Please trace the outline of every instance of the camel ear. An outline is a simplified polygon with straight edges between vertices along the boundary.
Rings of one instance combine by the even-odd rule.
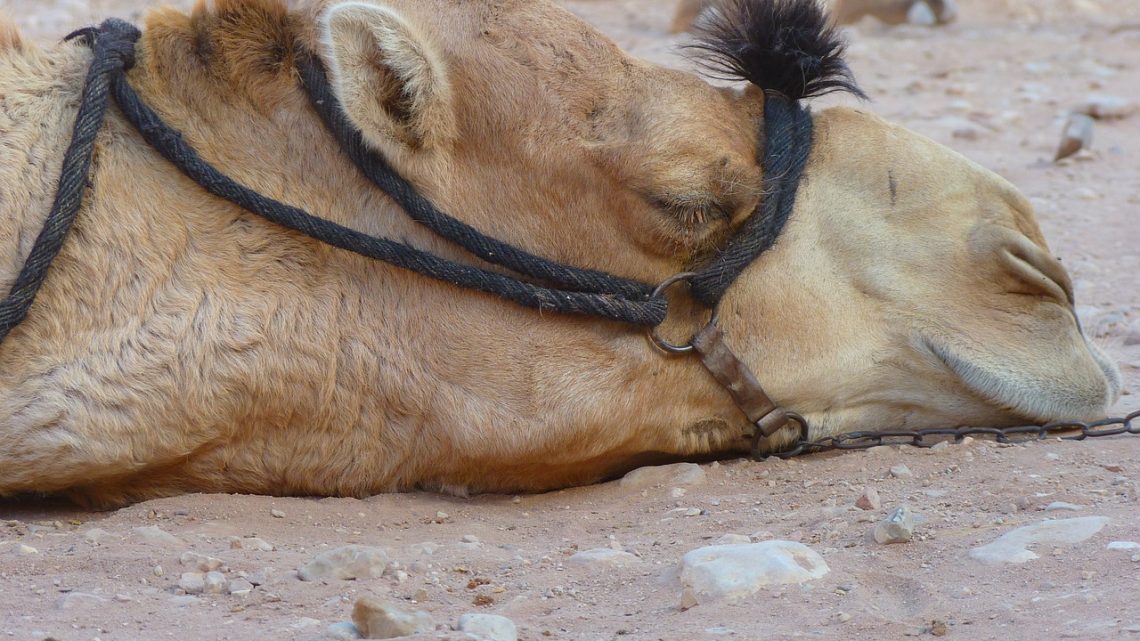
[[[454,137],[455,120],[447,71],[437,48],[405,18],[391,8],[356,2],[346,2],[330,8],[322,20],[322,40],[332,87],[346,114],[360,130],[368,143],[379,149],[390,148],[393,142],[413,150],[426,149],[441,145]]]

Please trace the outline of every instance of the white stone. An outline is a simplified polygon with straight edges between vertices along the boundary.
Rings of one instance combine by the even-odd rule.
[[[219,569],[224,565],[223,561],[216,558],[190,551],[181,554],[179,561],[183,565],[192,565],[200,572],[207,572]]]
[[[787,584],[797,584],[820,578],[829,572],[828,566],[816,552],[797,542],[774,540],[760,543],[712,546],[695,549],[684,555],[680,567],[680,580],[682,588],[682,608],[719,600],[733,602],[752,595],[765,586]]]
[[[94,594],[79,592],[70,592],[60,597],[56,602],[56,608],[62,610],[67,610],[81,608],[87,608],[99,606],[108,602],[108,599]]]
[[[346,580],[355,579],[372,579],[381,577],[389,564],[388,556],[385,550],[379,548],[359,545],[347,545],[324,552],[298,569],[298,577],[305,582],[327,578],[333,578]]]
[[[200,594],[204,592],[205,588],[205,574],[198,572],[191,572],[187,573],[182,573],[178,585],[186,594]]]
[[[17,554],[25,556],[35,555],[39,553],[39,551],[37,548],[23,544],[21,544],[16,548]]]
[[[275,518],[285,518],[287,514],[283,511],[278,509],[271,509],[270,512],[271,516]]]
[[[215,571],[210,571],[205,574],[204,581],[204,592],[208,594],[220,594],[226,591],[228,583],[225,577],[221,572]]]
[[[725,545],[744,544],[748,544],[752,542],[750,536],[732,533],[721,536],[713,545]]]
[[[910,7],[907,13],[907,22],[910,24],[924,26],[933,26],[939,21],[930,6],[924,2],[917,2]]]
[[[242,578],[238,578],[229,582],[227,590],[229,594],[237,596],[246,596],[250,594],[254,588],[254,585],[246,579]]]
[[[146,543],[151,544],[172,546],[177,545],[183,545],[183,542],[175,536],[167,532],[156,526],[134,527],[133,533]]]
[[[517,631],[515,623],[511,619],[501,616],[488,614],[470,613],[461,616],[458,621],[458,630],[464,632],[477,641],[517,641]]]
[[[884,519],[876,524],[873,530],[873,537],[879,544],[892,544],[909,542],[913,536],[914,526],[913,514],[908,507],[904,505],[896,509]]]
[[[913,476],[913,474],[906,464],[898,464],[890,468],[890,476],[897,478],[909,478]]]
[[[244,550],[269,552],[275,550],[274,546],[260,538],[254,537],[240,539],[240,548]]]
[[[432,631],[434,622],[428,613],[421,611],[408,613],[368,595],[357,600],[352,615],[353,622],[363,638],[374,639],[386,639]]]
[[[615,566],[619,567],[641,562],[638,557],[628,552],[607,548],[596,548],[577,552],[569,558],[567,562],[578,565],[599,566]]]
[[[990,563],[1023,563],[1040,557],[1027,548],[1032,545],[1048,545],[1073,544],[1083,542],[1098,533],[1109,521],[1108,517],[1093,516],[1068,519],[1044,521],[1019,528],[1004,534],[992,543],[974,548],[970,553],[971,557],[977,560]]]
[[[1083,509],[1082,506],[1070,503],[1059,501],[1049,503],[1044,510],[1048,512],[1053,511],[1079,511]]]
[[[672,486],[693,486],[700,485],[706,482],[707,478],[705,471],[701,466],[691,463],[680,463],[671,465],[644,467],[633,470],[625,475],[619,482],[620,487],[637,490],[668,484]]]
[[[1114,541],[1107,544],[1106,549],[1115,551],[1126,550],[1133,550],[1140,549],[1140,543],[1128,541]]]
[[[1081,106],[1078,111],[1098,119],[1117,119],[1129,117],[1138,111],[1138,104],[1134,101],[1121,96],[1105,95],[1090,95]]]

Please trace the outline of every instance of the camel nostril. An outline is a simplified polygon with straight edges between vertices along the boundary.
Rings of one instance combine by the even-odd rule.
[[[1071,308],[1076,304],[1071,279],[1059,260],[1027,239],[1019,239],[1019,241],[1004,247],[999,251],[1007,268],[1024,284],[1029,285],[1034,292],[1049,295]]]

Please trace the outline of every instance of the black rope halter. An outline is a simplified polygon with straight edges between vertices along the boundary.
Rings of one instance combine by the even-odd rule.
[[[663,323],[669,306],[661,288],[603,272],[565,265],[530,253],[486,235],[438,209],[399,175],[379,153],[367,147],[360,132],[348,121],[332,91],[321,63],[311,55],[299,55],[298,68],[312,105],[355,165],[419,224],[483,260],[508,269],[528,280],[456,262],[393,240],[371,236],[271,199],[232,180],[200,157],[130,86],[126,74],[134,64],[134,47],[141,34],[132,24],[111,18],[98,28],[84,29],[67,38],[82,38],[94,51],[53,207],[8,297],[0,303],[0,341],[25,318],[79,210],[87,185],[95,138],[105,118],[109,96],[113,96],[124,116],[153,148],[204,189],[270,221],[333,246],[468,289],[485,292],[539,311],[582,314],[650,328]],[[709,266],[688,278],[695,298],[714,309],[726,290],[754,259],[774,244],[793,209],[796,190],[810,151],[813,124],[809,111],[798,103],[770,95],[765,106],[766,134],[762,160],[765,178],[763,203]]]

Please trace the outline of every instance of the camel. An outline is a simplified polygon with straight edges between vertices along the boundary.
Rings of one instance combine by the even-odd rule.
[[[0,345],[0,495],[61,494],[88,505],[109,506],[186,492],[353,496],[421,488],[445,492],[534,492],[597,482],[648,462],[738,455],[749,450],[756,428],[696,359],[655,350],[640,327],[574,314],[537,311],[343,251],[269,222],[211,194],[166,162],[113,108],[101,129],[79,216],[28,315]],[[303,48],[321,59],[344,114],[365,141],[435,205],[485,234],[562,263],[656,284],[707,261],[766,198],[757,147],[770,95],[756,85],[728,86],[630,57],[595,29],[547,0],[324,0],[293,10],[276,0],[215,0],[189,13],[164,8],[148,14],[129,84],[208,161],[245,186],[340,224],[473,265],[482,262],[417,225],[346,158],[299,86],[294,63]],[[990,425],[1101,417],[1120,394],[1121,375],[1078,326],[1069,277],[1047,246],[1028,201],[1009,182],[951,150],[857,108],[836,107],[813,113],[814,137],[791,215],[774,246],[749,264],[715,309],[724,339],[779,404],[807,418],[813,437],[866,428]],[[50,208],[92,50],[78,38],[41,49],[0,23],[0,294],[8,291]],[[678,285],[661,336],[682,343],[709,319]],[[732,21],[770,0],[729,0],[721,24],[744,34],[786,25],[737,25]],[[761,445],[776,450],[798,436],[784,428]],[[812,2],[780,0],[800,12]]]
[[[833,21],[839,25],[853,24],[869,16],[889,25],[908,23],[928,25],[943,25],[956,21],[958,12],[955,0],[830,0],[829,7]],[[715,5],[716,0],[680,0],[669,29],[674,33],[682,33],[690,30],[699,16],[707,9]]]

